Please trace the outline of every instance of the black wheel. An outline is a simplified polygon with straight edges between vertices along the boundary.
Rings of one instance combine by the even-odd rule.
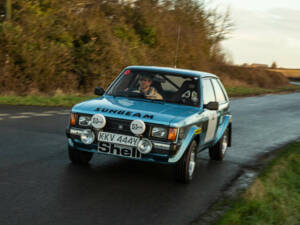
[[[192,180],[196,166],[197,162],[197,143],[194,139],[182,157],[177,163],[175,167],[175,176],[177,180],[184,183],[188,183]]]
[[[210,148],[209,149],[209,155],[212,160],[216,160],[220,161],[223,160],[223,159],[228,148],[229,135],[229,131],[227,128],[223,135],[221,139],[215,145]]]
[[[73,162],[71,163],[78,164],[88,164],[91,159],[92,159],[93,153],[89,152],[76,150],[76,149],[68,145],[68,147],[69,159]]]

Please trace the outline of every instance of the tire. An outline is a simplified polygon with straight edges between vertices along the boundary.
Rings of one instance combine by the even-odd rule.
[[[69,159],[70,159],[72,163],[77,164],[85,165],[88,164],[91,159],[92,159],[93,153],[84,151],[77,150],[74,148],[68,145],[68,147]]]
[[[192,179],[196,168],[197,162],[197,143],[194,139],[180,160],[176,163],[175,168],[175,177],[177,181],[184,183],[189,183]]]
[[[219,161],[223,160],[224,157],[229,145],[229,132],[228,128],[227,128],[224,133],[221,139],[213,146],[209,148],[209,153],[210,159]]]

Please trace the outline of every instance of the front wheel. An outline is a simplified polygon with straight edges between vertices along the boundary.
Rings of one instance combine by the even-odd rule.
[[[223,160],[223,159],[228,148],[229,138],[229,132],[228,128],[227,128],[224,133],[221,139],[213,146],[209,148],[209,155],[212,160],[216,160],[220,161]]]
[[[175,167],[175,176],[177,180],[184,183],[188,183],[192,180],[196,166],[197,158],[197,143],[194,139],[182,157],[177,163]]]
[[[72,163],[76,164],[80,164],[85,165],[83,164],[88,164],[91,159],[92,159],[93,153],[84,151],[77,150],[74,148],[68,145],[68,148],[69,158],[72,162]]]

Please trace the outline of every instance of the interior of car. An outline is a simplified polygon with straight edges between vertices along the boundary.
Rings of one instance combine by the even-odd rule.
[[[118,84],[115,85],[117,86],[116,90],[121,90],[125,92],[133,90],[139,90],[139,79],[146,74],[152,78],[152,82],[151,86],[155,88],[158,93],[163,97],[163,101],[168,102],[179,104],[189,105],[194,106],[200,106],[199,85],[199,78],[195,77],[182,76],[174,74],[162,74],[152,73],[144,71],[132,71],[125,76],[124,76]]]

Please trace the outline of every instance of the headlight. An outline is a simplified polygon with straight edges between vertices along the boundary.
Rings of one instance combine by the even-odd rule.
[[[139,141],[137,148],[142,154],[146,154],[150,152],[151,151],[153,146],[151,141],[147,139],[143,139]]]
[[[91,117],[87,116],[80,116],[79,119],[79,125],[84,126],[89,126],[91,121]]]
[[[100,114],[96,114],[92,116],[91,121],[91,125],[96,129],[101,129],[105,127],[106,123],[106,119],[104,115]]]
[[[81,134],[81,140],[84,144],[88,145],[93,143],[95,139],[95,135],[93,131],[91,130],[84,130]]]
[[[152,131],[151,136],[159,138],[167,138],[168,134],[168,132],[167,128],[161,127],[153,127]]]
[[[138,120],[133,120],[130,125],[130,129],[132,133],[136,135],[140,135],[144,133],[146,129],[146,127],[145,123],[141,120],[137,119]]]

